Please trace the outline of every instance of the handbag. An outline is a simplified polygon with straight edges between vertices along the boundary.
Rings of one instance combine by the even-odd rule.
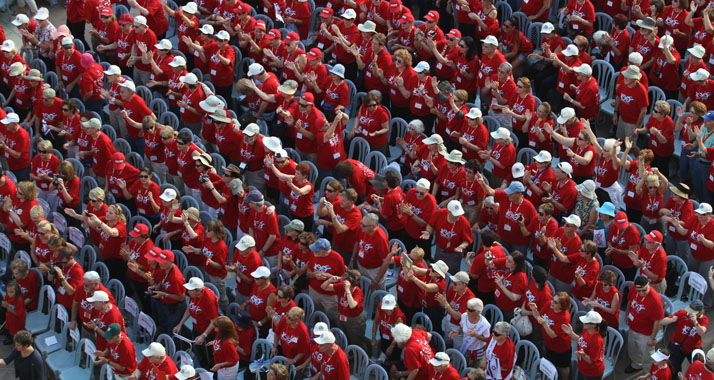
[[[526,336],[531,335],[533,331],[533,327],[529,317],[525,315],[521,315],[521,308],[514,308],[514,317],[511,321],[511,323],[518,331],[521,336]]]

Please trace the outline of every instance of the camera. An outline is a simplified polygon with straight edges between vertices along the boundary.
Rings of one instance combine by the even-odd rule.
[[[487,253],[486,251],[485,258],[487,261],[491,261],[493,258],[493,257],[490,251],[488,251]]]
[[[436,31],[432,30],[428,32],[427,35],[428,37],[432,38],[436,35]]]
[[[145,293],[146,295],[151,297],[152,296],[155,294],[156,290],[151,288],[149,288]]]
[[[59,179],[65,180],[65,175],[62,173],[57,173],[52,183],[54,187],[55,186],[58,186],[59,182]]]
[[[54,267],[61,269],[63,268],[63,265],[59,262],[53,262],[52,265]]]
[[[209,176],[206,174],[202,174],[198,179],[199,183],[203,184],[204,183],[208,181],[209,181]]]

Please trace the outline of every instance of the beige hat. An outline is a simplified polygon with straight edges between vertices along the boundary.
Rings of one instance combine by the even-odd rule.
[[[641,19],[636,21],[637,26],[641,28],[646,29],[652,31],[656,26],[656,21],[651,17],[647,17],[643,19]]]
[[[704,48],[699,44],[695,44],[694,46],[686,50],[694,57],[701,59],[704,56],[706,52]]]
[[[623,73],[623,77],[629,79],[639,80],[642,76],[641,72],[639,67],[633,65],[629,65],[625,71]]]
[[[16,62],[9,66],[11,67],[10,68],[9,73],[8,73],[10,77],[14,77],[18,76],[22,74],[26,71],[26,66],[21,62]]]
[[[442,154],[445,158],[445,160],[449,162],[461,164],[465,164],[466,162],[463,158],[463,154],[460,149],[459,151],[455,149],[448,153],[444,152]]]
[[[290,95],[294,95],[298,88],[298,83],[294,80],[290,79],[292,80],[288,80],[283,83],[278,87],[278,91]]]
[[[189,208],[183,211],[183,213],[187,215],[188,218],[194,221],[200,221],[200,215],[199,210],[194,207],[189,207]]]
[[[194,161],[199,161],[202,165],[207,166],[211,166],[212,160],[213,160],[209,153],[202,153],[197,156],[193,157]]]

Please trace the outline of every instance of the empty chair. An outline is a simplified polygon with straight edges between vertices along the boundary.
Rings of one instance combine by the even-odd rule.
[[[160,334],[156,339],[156,341],[164,346],[166,353],[167,357],[173,357],[176,351],[176,347],[172,337],[166,334]]]
[[[117,138],[113,140],[113,142],[116,149],[116,150],[122,153],[126,156],[127,155],[131,152],[131,148],[129,144],[125,139],[121,138]]]
[[[503,314],[499,308],[492,304],[487,304],[489,305],[485,305],[482,311],[482,315],[490,322],[491,326],[495,326],[499,322],[503,321]]]
[[[366,164],[373,170],[377,173],[383,173],[387,166],[387,159],[382,152],[376,151],[372,151],[367,154],[366,159]]]
[[[349,362],[350,366],[350,371],[351,375],[357,378],[362,378],[369,364],[369,358],[367,354],[360,346],[354,345],[350,345],[344,350]]]
[[[304,320],[309,320],[315,308],[313,300],[306,293],[301,293],[295,296],[294,301],[296,305],[303,309],[305,313]]]
[[[136,168],[141,170],[144,166],[144,159],[136,152],[130,152],[126,157],[126,161],[130,164]]]
[[[341,329],[334,327],[330,331],[334,334],[336,341],[334,342],[344,350],[348,347],[347,346],[348,341],[346,335]]]
[[[49,329],[50,314],[55,303],[56,296],[53,288],[49,285],[44,285],[41,289],[39,295],[38,308],[34,311],[27,313],[25,328],[27,330],[34,335],[41,333]]]
[[[271,352],[272,348],[272,342],[265,339],[256,339],[253,343],[251,352],[251,356],[250,361],[252,362],[258,359],[266,360],[270,360],[273,356]]]
[[[61,369],[68,368],[73,365],[76,352],[79,345],[79,339],[80,335],[78,330],[75,327],[75,333],[70,334],[68,330],[65,334],[67,337],[65,338],[66,342],[62,347],[62,349],[49,354],[44,361],[46,364],[48,369],[53,373],[55,378],[58,378],[58,374]]]
[[[143,312],[140,312],[136,325],[136,336],[132,341],[136,350],[137,360],[139,362],[144,355],[140,352],[149,346],[149,344],[155,341],[157,327],[155,321],[148,315]]]
[[[180,200],[180,204],[181,208],[185,210],[186,209],[190,207],[195,207],[193,208],[199,209],[200,207],[198,202],[196,199],[189,195],[183,195]]]
[[[150,104],[153,99],[153,96],[150,89],[148,87],[141,85],[137,86],[136,87],[136,94],[137,94],[142,98],[143,98],[146,104]]]
[[[411,325],[418,324],[419,324],[425,327],[427,332],[428,331],[432,331],[433,329],[433,324],[429,316],[426,314],[422,312],[416,312],[412,318]]]
[[[159,117],[165,112],[168,110],[168,105],[166,101],[162,98],[153,98],[149,104],[149,107],[156,116]]]
[[[614,372],[615,366],[624,342],[623,338],[619,331],[611,327],[608,327],[608,333],[604,342],[604,359],[605,369],[602,378],[605,379]]]
[[[680,285],[676,296],[672,303],[675,311],[682,310],[691,302],[695,300],[702,300],[704,294],[707,290],[708,286],[707,281],[697,272],[690,271],[681,276]]]
[[[366,162],[366,158],[370,151],[370,146],[368,142],[364,139],[360,137],[356,137],[351,141],[349,150],[348,157],[357,160],[361,162]]]
[[[320,311],[314,311],[311,316],[308,320],[307,325],[308,329],[312,329],[317,322],[322,322],[326,323],[328,327],[330,326],[329,319],[326,314]]]
[[[101,280],[101,283],[106,286],[107,285],[109,280],[110,280],[110,276],[109,271],[106,265],[102,262],[97,262],[92,266],[92,270],[97,272],[100,276]]]
[[[179,128],[179,119],[173,112],[169,111],[164,112],[159,118],[158,122],[161,124],[170,126],[175,129],[173,130],[178,130]]]
[[[94,367],[93,357],[87,353],[97,351],[94,343],[87,339],[80,339],[79,346],[75,351],[74,359],[70,366],[62,369],[55,372],[56,377],[60,380],[67,380],[88,379],[92,378]]]
[[[673,255],[667,255],[667,278],[669,278],[671,270],[677,274],[676,277],[676,281],[668,285],[668,289],[678,289],[681,285],[681,278],[687,271],[687,264],[680,257]],[[675,295],[669,298],[673,301],[676,300],[676,292]]]
[[[35,346],[44,359],[50,354],[64,348],[67,340],[67,332],[69,324],[69,316],[67,310],[61,304],[56,304],[52,307],[50,315],[48,330],[35,338]]]

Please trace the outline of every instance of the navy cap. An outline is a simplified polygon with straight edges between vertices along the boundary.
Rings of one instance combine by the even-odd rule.
[[[703,117],[704,120],[707,121],[714,121],[714,111],[708,111]]]

